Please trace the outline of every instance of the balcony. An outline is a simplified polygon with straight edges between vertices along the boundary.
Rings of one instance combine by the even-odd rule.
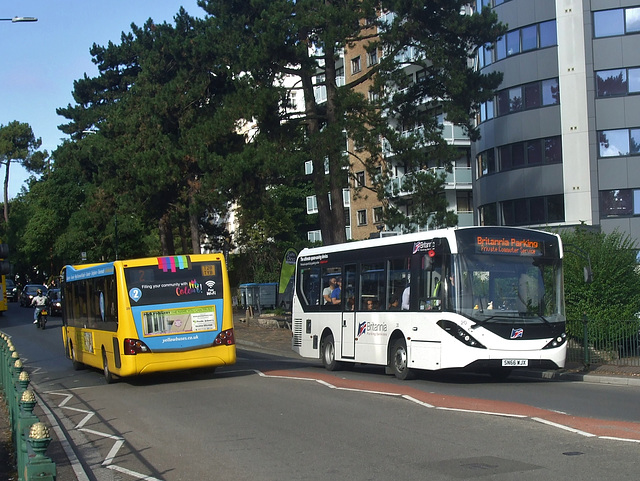
[[[438,175],[445,171],[445,190],[458,189],[464,189],[471,188],[472,182],[472,173],[470,167],[454,167],[452,172],[448,172],[443,168],[434,168],[430,169],[434,174]],[[402,190],[402,186],[404,182],[406,175],[403,175],[390,180],[394,190],[399,190],[399,196],[410,195],[412,192]]]

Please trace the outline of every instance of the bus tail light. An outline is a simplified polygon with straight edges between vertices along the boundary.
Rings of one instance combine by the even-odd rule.
[[[233,329],[229,329],[220,332],[216,338],[214,342],[214,346],[223,345],[235,345],[235,340],[234,333]]]
[[[151,352],[149,348],[141,341],[137,339],[126,338],[124,341],[124,355],[135,355],[140,353],[144,353]]]
[[[436,323],[440,327],[446,332],[461,342],[468,346],[476,348],[487,349],[472,336],[465,330],[453,322],[446,320],[441,320]]]

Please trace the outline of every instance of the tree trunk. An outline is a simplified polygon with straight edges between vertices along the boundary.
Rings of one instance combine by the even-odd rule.
[[[319,221],[323,243],[326,245],[333,244],[333,234],[331,214],[331,209],[328,196],[328,184],[326,180],[324,160],[324,154],[321,148],[314,146],[314,142],[320,132],[320,125],[317,112],[318,110],[314,94],[312,77],[302,73],[301,78],[304,95],[307,121],[307,131],[311,146],[309,153],[312,161],[313,169],[312,179],[317,203]]]
[[[175,250],[173,234],[168,214],[166,214],[159,220],[159,231],[162,254],[166,256],[169,255],[175,255]]]
[[[4,216],[5,224],[8,225],[8,189],[9,175],[10,159],[6,158],[6,170],[4,184]]]
[[[190,200],[189,217],[190,232],[191,236],[192,252],[195,254],[201,254],[200,237],[198,215],[193,212],[197,212],[194,205],[195,203],[194,194],[195,193],[191,192],[189,200]]]
[[[334,244],[346,242],[346,222],[344,210],[343,193],[343,189],[348,186],[345,184],[346,176],[342,175],[344,164],[342,154],[344,148],[346,148],[340,136],[336,141],[329,152],[329,190],[331,198],[331,215],[332,243]],[[333,49],[326,48],[325,53],[325,72],[327,95],[327,125],[338,125],[341,121],[337,106],[337,98],[338,92],[336,82],[335,55]]]

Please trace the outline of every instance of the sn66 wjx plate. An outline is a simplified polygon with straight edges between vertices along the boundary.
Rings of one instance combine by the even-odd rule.
[[[527,367],[528,365],[528,360],[526,359],[503,359],[502,362],[502,366],[505,367]]]

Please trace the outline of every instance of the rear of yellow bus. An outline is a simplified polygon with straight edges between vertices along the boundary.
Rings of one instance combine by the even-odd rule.
[[[118,328],[118,353],[114,347],[113,357],[115,373],[124,376],[166,371],[214,367],[235,364],[236,354],[231,297],[225,261],[223,254],[206,254],[201,255],[163,257],[122,262],[122,269],[118,269],[119,298],[123,300],[119,308],[119,317],[124,320]]]
[[[65,344],[74,346],[68,352],[76,367],[83,364],[103,369],[106,381],[111,382],[113,375],[124,377],[157,372],[216,367],[235,364],[236,357],[231,298],[225,261],[222,254],[176,256],[117,261],[105,265],[107,270],[111,269],[115,285],[114,293],[109,296],[109,288],[104,289],[105,293],[95,292],[99,297],[93,311],[100,311],[96,322],[62,328]],[[93,266],[84,274],[82,266],[66,266],[67,278],[78,278],[86,284],[88,290],[99,291],[101,266]],[[73,289],[65,288],[68,297],[73,295]],[[65,299],[65,305],[72,304],[71,299]]]

